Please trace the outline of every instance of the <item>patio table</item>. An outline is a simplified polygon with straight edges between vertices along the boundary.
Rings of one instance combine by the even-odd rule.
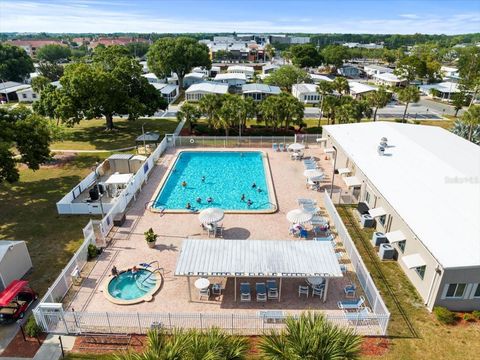
[[[209,287],[210,285],[210,281],[208,279],[204,278],[200,278],[195,281],[194,286],[198,289],[204,289]]]
[[[323,284],[325,281],[326,280],[322,277],[309,277],[308,279],[307,277],[307,281],[310,285],[314,286],[317,286]]]

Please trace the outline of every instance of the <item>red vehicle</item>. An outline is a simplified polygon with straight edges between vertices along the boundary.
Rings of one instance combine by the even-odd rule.
[[[0,294],[0,324],[3,324],[13,322],[24,317],[25,312],[29,307],[39,296],[28,286],[28,281],[18,280],[13,280]]]

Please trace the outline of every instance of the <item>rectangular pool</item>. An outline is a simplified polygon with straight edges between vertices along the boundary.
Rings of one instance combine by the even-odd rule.
[[[152,209],[159,211],[189,211],[185,208],[189,202],[193,210],[199,210],[210,207],[218,207],[226,211],[239,212],[274,212],[276,208],[267,158],[263,152],[257,151],[211,151],[205,152],[185,151],[180,152],[167,178],[153,202]],[[211,197],[211,203],[206,202]]]

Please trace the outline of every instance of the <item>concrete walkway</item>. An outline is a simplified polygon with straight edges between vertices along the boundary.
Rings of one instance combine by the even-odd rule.
[[[62,354],[60,346],[59,336],[50,334],[45,340],[40,348],[37,352],[33,359],[34,360],[59,360]],[[76,337],[72,336],[61,336],[64,350],[68,351],[72,350],[75,342]]]

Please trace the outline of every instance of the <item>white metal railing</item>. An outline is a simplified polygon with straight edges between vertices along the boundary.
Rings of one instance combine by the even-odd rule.
[[[386,335],[390,314],[371,276],[345,226],[333,203],[326,190],[324,193],[324,203],[327,211],[334,224],[336,230],[350,259],[358,279],[371,306],[372,310],[375,314],[384,316],[386,320],[382,324],[383,335]]]
[[[295,142],[295,136],[227,136],[175,136],[175,146],[190,147],[216,147],[225,148],[234,147],[239,148],[243,147],[247,148],[254,147],[271,147],[274,143],[287,145]]]

